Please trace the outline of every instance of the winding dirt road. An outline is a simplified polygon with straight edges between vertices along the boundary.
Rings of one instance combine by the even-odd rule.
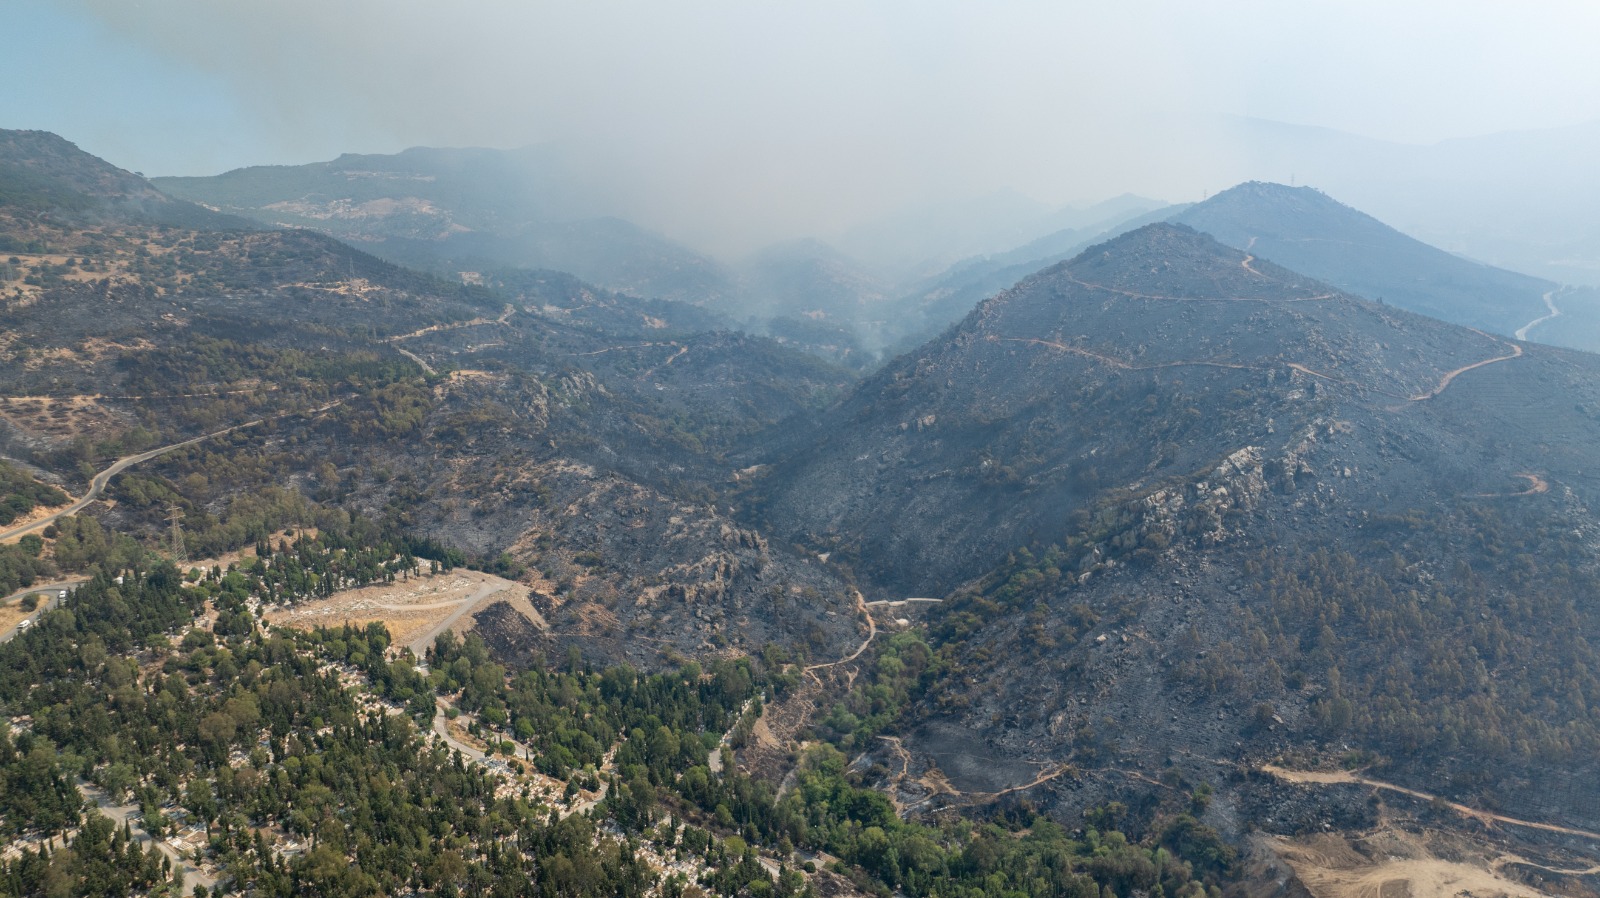
[[[1269,764],[1262,767],[1261,771],[1285,781],[1300,784],[1359,784],[1407,795],[1430,803],[1443,801],[1435,795],[1377,780],[1349,771],[1297,771]],[[1444,800],[1444,804],[1463,815],[1477,820],[1487,826],[1499,823],[1600,840],[1600,833],[1552,824],[1529,821],[1497,814]]]
[[[434,376],[437,372],[424,360],[416,354],[402,347],[396,346],[396,351],[404,356],[418,365],[426,376]]]
[[[1529,331],[1535,327],[1562,315],[1561,311],[1553,302],[1554,291],[1544,293],[1542,298],[1548,310],[1548,314],[1533,320],[1514,332],[1514,337],[1521,342],[1527,340]]]
[[[434,376],[437,372],[418,355],[398,345],[400,341],[411,339],[429,334],[489,324],[506,324],[516,308],[511,304],[506,304],[500,317],[496,319],[476,318],[461,322],[429,326],[409,333],[386,338],[383,342],[393,345],[398,352],[418,365],[427,376]]]
[[[0,532],[0,542],[4,542],[44,528],[60,519],[77,513],[96,500],[115,476],[130,467],[179,449],[269,421],[301,415],[312,415],[319,414],[341,404],[344,400],[338,400],[308,411],[288,412],[235,425],[200,436],[119,459],[92,478],[89,488],[83,496],[65,508],[29,523]]]
[[[1252,235],[1245,249],[1245,256],[1241,263],[1242,268],[1254,275],[1271,280],[1270,277],[1257,270],[1252,267],[1251,263],[1255,261],[1256,257],[1249,252],[1255,245],[1257,238]]]
[[[1528,481],[1529,486],[1525,489],[1520,491],[1501,493],[1483,493],[1475,494],[1477,498],[1503,498],[1532,496],[1547,493],[1550,489],[1550,483],[1546,478],[1540,475],[1531,473],[1518,473],[1511,476]]]
[[[875,638],[877,631],[877,625],[868,608],[868,604],[860,592],[855,590],[856,609],[866,620],[868,627],[868,634],[865,640],[849,655],[835,661],[811,665],[804,668],[803,672],[817,679],[815,671],[833,667],[853,662],[863,654]]]
[[[1408,397],[1409,402],[1417,402],[1433,399],[1443,392],[1459,375],[1488,365],[1511,360],[1523,356],[1523,350],[1521,346],[1516,344],[1508,344],[1512,350],[1509,354],[1498,356],[1461,367],[1445,374],[1436,387],[1429,391]],[[1482,332],[1472,329],[1476,333],[1490,339],[1495,339]]]
[[[1187,297],[1158,294],[1146,294],[1081,280],[1068,273],[1062,273],[1064,278],[1086,289],[1103,291],[1135,299],[1155,300],[1192,303],[1233,302],[1292,303],[1324,301],[1336,298],[1341,294],[1330,292],[1301,297]],[[1246,265],[1247,270],[1264,278],[1268,276]],[[1255,260],[1252,255],[1249,260]]]
[[[1425,392],[1408,396],[1364,385],[1357,382],[1323,373],[1296,362],[1284,362],[1264,365],[1208,360],[1183,360],[1140,365],[1082,348],[1044,339],[1016,337],[999,337],[991,334],[986,339],[992,342],[1017,342],[1042,346],[1097,362],[1114,369],[1132,371],[1145,371],[1184,367],[1209,367],[1233,370],[1264,371],[1283,366],[1304,374],[1331,382],[1370,389],[1374,393],[1412,402],[1432,400],[1443,392],[1462,374],[1485,366],[1518,358],[1523,355],[1522,346],[1508,343],[1511,352],[1460,367],[1444,374],[1436,386]],[[1487,338],[1495,339],[1480,331],[1473,331]]]
[[[496,319],[490,319],[481,317],[459,322],[433,325],[405,334],[388,337],[383,342],[392,343],[415,338],[429,334],[488,324],[506,324],[511,316],[515,311],[515,307],[511,304],[506,304],[500,317]]]

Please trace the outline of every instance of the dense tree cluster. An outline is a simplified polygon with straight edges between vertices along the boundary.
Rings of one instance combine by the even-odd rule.
[[[40,506],[54,506],[66,503],[69,497],[59,489],[36,480],[24,471],[5,461],[0,461],[0,526],[9,524]]]
[[[339,569],[384,576],[351,560],[406,557],[376,529],[356,525],[260,552],[249,565],[188,578],[167,562],[99,574],[35,627],[0,648],[0,709],[21,724],[0,731],[0,835],[67,835],[65,849],[28,848],[0,867],[0,894],[102,895],[163,892],[171,888],[171,866],[85,807],[80,780],[142,807],[142,827],[160,836],[187,822],[204,827],[222,891],[263,895],[494,894],[684,896],[697,888],[728,897],[790,898],[811,891],[796,867],[765,870],[755,850],[827,852],[861,887],[916,895],[1126,895],[1139,891],[1197,897],[1228,862],[1213,833],[1183,817],[1143,847],[1110,832],[1074,839],[1044,820],[1030,820],[1026,833],[960,820],[937,828],[901,821],[882,795],[853,783],[840,753],[826,746],[811,752],[786,796],[734,769],[713,772],[708,760],[724,734],[759,712],[762,692],[792,682],[788,670],[769,679],[750,658],[647,675],[622,667],[594,670],[573,654],[561,666],[508,674],[475,638],[444,637],[428,652],[432,673],[420,674],[379,625],[265,633],[251,612],[253,599],[290,593]],[[513,735],[536,769],[594,787],[599,775],[611,781],[596,815],[560,816],[506,786],[505,778],[425,737],[437,694],[472,715],[483,736]],[[921,640],[904,634],[888,641],[868,680],[840,706],[866,712],[841,741],[886,724],[937,663]],[[640,839],[707,869],[698,884],[651,869],[629,842]],[[620,838],[598,833],[598,815],[618,826]]]

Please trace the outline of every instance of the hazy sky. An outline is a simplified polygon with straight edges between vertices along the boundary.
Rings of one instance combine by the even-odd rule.
[[[796,230],[830,231],[908,203],[1011,189],[1050,203],[1093,200],[1128,191],[1180,201],[1221,186],[1217,144],[1204,134],[1214,115],[1239,115],[1326,127],[1387,140],[1415,142],[1600,120],[1599,4],[1589,2],[1407,2],[1403,0],[1134,0],[1087,2],[662,2],[658,0],[8,0],[0,36],[0,127],[49,128],[122,166],[152,174],[207,174],[246,164],[322,160],[346,151],[389,152],[415,144],[514,146],[557,140],[637,201],[637,215],[664,229],[711,238],[743,219],[781,220]]]

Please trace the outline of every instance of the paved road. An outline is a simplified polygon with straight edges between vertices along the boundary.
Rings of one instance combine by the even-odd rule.
[[[424,658],[427,648],[431,646],[438,635],[453,626],[460,618],[468,613],[485,598],[512,588],[502,583],[488,582],[483,584],[468,597],[460,601],[456,611],[447,616],[437,625],[420,635],[408,645],[419,662]]]
[[[12,594],[0,600],[0,606],[8,605],[32,593],[49,593],[53,599],[62,590],[74,590],[89,580],[87,577],[77,577],[54,582],[35,585]]]
[[[744,704],[734,718],[734,722],[728,731],[723,734],[717,746],[710,750],[708,754],[707,765],[712,772],[720,777],[723,770],[722,749],[730,745],[734,733],[743,717],[759,696],[751,696]]]
[[[116,805],[109,796],[93,784],[80,780],[77,785],[80,794],[120,828],[125,825],[130,828],[136,841],[147,849],[153,843],[171,862],[175,871],[181,872],[184,886],[191,888],[195,884],[204,885],[208,890],[216,884],[215,878],[202,872],[194,864],[165,842],[155,840],[143,829],[141,809],[135,804]]]
[[[448,745],[461,753],[463,757],[471,761],[482,761],[485,757],[485,753],[481,750],[458,740],[449,731],[446,713],[449,704],[442,698],[436,700],[436,712],[433,722],[433,729]]]
[[[43,614],[59,605],[60,601],[59,594],[61,590],[74,590],[86,582],[88,578],[78,578],[71,580],[61,581],[45,584],[40,584],[7,597],[0,605],[7,605],[33,593],[44,593],[47,597],[37,610],[21,620],[0,635],[0,644],[10,641],[20,630],[23,621],[35,621]]]
[[[0,532],[0,542],[19,537],[35,530],[41,529],[64,517],[75,514],[97,499],[113,477],[132,466],[184,447],[272,420],[303,414],[316,414],[341,404],[343,400],[337,400],[307,412],[290,412],[246,422],[183,441],[122,458],[94,476],[85,495],[66,508],[41,519]]]
[[[447,710],[450,706],[446,699],[438,698],[436,702],[436,713],[433,720],[433,731],[450,747],[460,752],[463,758],[470,762],[485,763],[486,757],[485,752],[457,739],[449,732]],[[607,797],[609,787],[609,774],[614,773],[614,761],[619,743],[604,756],[599,772],[599,787],[593,798],[578,801],[567,808],[557,812],[560,819],[587,812]],[[515,753],[517,757],[527,759],[532,757],[528,746],[518,742]]]

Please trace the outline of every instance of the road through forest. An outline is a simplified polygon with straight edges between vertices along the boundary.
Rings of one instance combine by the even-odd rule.
[[[269,421],[299,415],[312,415],[321,413],[341,404],[344,400],[338,400],[305,412],[289,412],[242,423],[186,440],[119,459],[93,477],[89,488],[83,496],[65,508],[40,519],[0,532],[0,542],[5,542],[43,528],[62,518],[75,514],[96,500],[108,485],[111,479],[128,468],[176,450]]]

